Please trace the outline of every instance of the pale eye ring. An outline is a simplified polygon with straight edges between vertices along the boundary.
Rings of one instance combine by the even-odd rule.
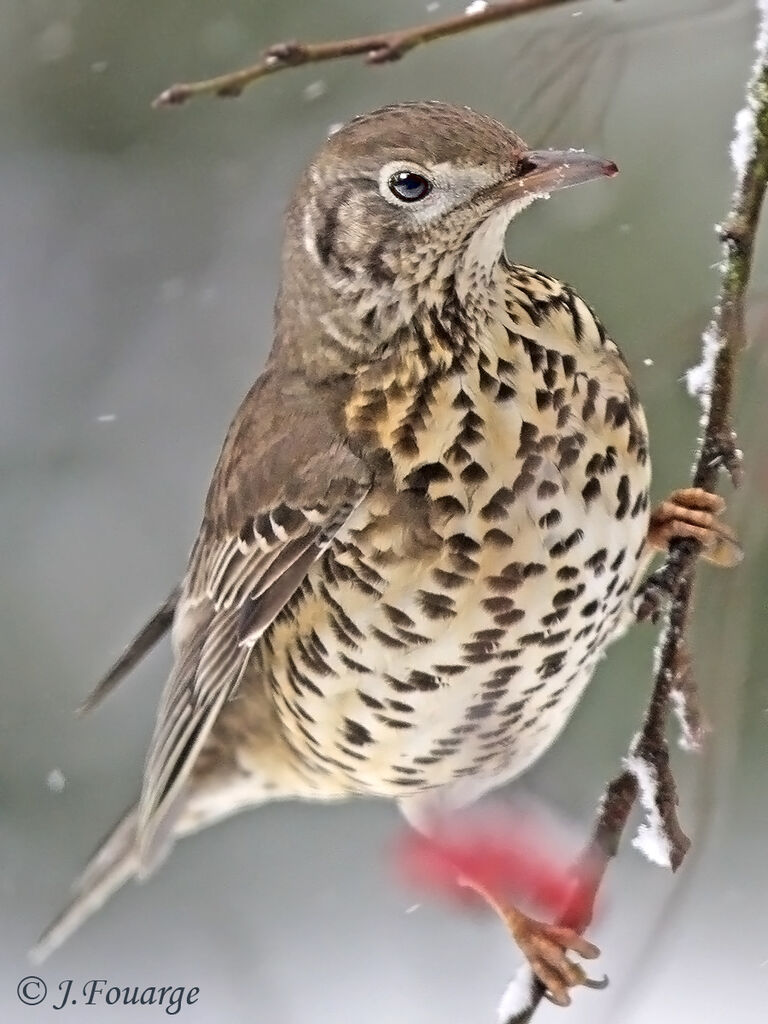
[[[391,192],[395,197],[403,202],[410,203],[422,200],[432,191],[432,182],[422,174],[411,170],[400,170],[392,175],[388,181],[388,186]]]

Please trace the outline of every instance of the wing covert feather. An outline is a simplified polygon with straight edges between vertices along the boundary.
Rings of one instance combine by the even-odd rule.
[[[370,472],[348,447],[315,395],[292,378],[278,382],[268,371],[247,395],[229,431],[210,486],[202,526],[188,566],[174,621],[177,659],[165,687],[148,756],[139,807],[138,828],[140,858],[149,865],[154,837],[179,802],[178,796],[224,702],[235,693],[253,647],[302,582],[308,570],[361,501],[370,487]]]

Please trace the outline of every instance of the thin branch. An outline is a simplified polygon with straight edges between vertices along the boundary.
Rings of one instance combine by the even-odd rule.
[[[292,67],[364,55],[366,63],[373,65],[397,61],[417,46],[548,7],[560,6],[573,0],[501,0],[496,3],[473,7],[470,11],[418,26],[342,40],[314,43],[293,41],[279,42],[268,47],[259,62],[251,66],[206,80],[172,85],[155,98],[152,104],[155,108],[182,104],[191,98],[202,95],[214,95],[220,97],[237,97],[250,85],[267,76]]]
[[[653,690],[642,729],[633,741],[621,772],[608,784],[597,812],[592,837],[580,864],[593,867],[592,900],[566,908],[559,922],[582,932],[590,923],[596,897],[609,864],[616,854],[635,801],[640,797],[649,820],[644,826],[665,842],[670,868],[677,869],[690,845],[678,822],[676,813],[677,797],[665,735],[670,706],[675,707],[688,725],[689,735],[698,739],[702,726],[687,645],[698,545],[687,540],[676,543],[662,569],[651,577],[643,593],[640,609],[649,618],[668,602],[666,619],[659,641]],[[703,402],[703,432],[693,473],[693,485],[715,491],[721,469],[727,471],[736,486],[741,479],[741,459],[731,421],[736,369],[745,345],[745,298],[751,274],[755,240],[768,177],[768,0],[758,0],[761,21],[757,43],[758,57],[746,93],[746,108],[738,115],[732,153],[737,182],[729,213],[720,229],[722,252],[720,288],[711,323],[703,338],[703,363],[689,377],[689,384]],[[528,1007],[507,1020],[505,1024],[528,1024],[545,994],[542,984],[533,982]],[[640,832],[636,841],[648,853],[648,832]]]

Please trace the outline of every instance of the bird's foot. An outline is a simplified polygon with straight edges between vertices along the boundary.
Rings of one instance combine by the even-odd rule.
[[[635,603],[635,613],[638,620],[656,622],[665,606],[676,596],[684,578],[684,569],[691,554],[699,554],[708,561],[721,567],[733,567],[743,559],[743,551],[734,533],[720,518],[725,509],[725,502],[720,496],[699,488],[692,487],[675,491],[652,511],[647,537],[648,547],[670,553],[665,563],[643,582],[637,592]],[[694,541],[693,549],[685,551],[686,545],[671,547],[674,541]]]
[[[732,529],[719,518],[725,510],[725,502],[719,495],[711,493],[701,488],[690,487],[674,491],[652,511],[647,537],[648,545],[666,553],[672,541],[691,538],[701,544],[701,557],[715,565],[727,568],[735,566],[743,559],[743,551]]]
[[[501,915],[535,975],[544,987],[548,999],[559,1006],[567,1006],[571,1003],[570,988],[581,985],[591,988],[604,988],[607,984],[607,977],[599,980],[589,978],[583,966],[569,958],[568,952],[572,951],[586,959],[596,959],[600,954],[600,949],[571,928],[543,923],[529,917],[516,908],[501,910]]]

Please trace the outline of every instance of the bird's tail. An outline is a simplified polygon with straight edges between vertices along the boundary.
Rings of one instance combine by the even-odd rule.
[[[137,873],[139,865],[136,843],[137,808],[133,807],[126,813],[98,847],[80,876],[72,887],[72,898],[68,906],[60,913],[43,933],[29,955],[35,963],[40,963],[61,944],[88,918],[104,904],[126,881]]]

